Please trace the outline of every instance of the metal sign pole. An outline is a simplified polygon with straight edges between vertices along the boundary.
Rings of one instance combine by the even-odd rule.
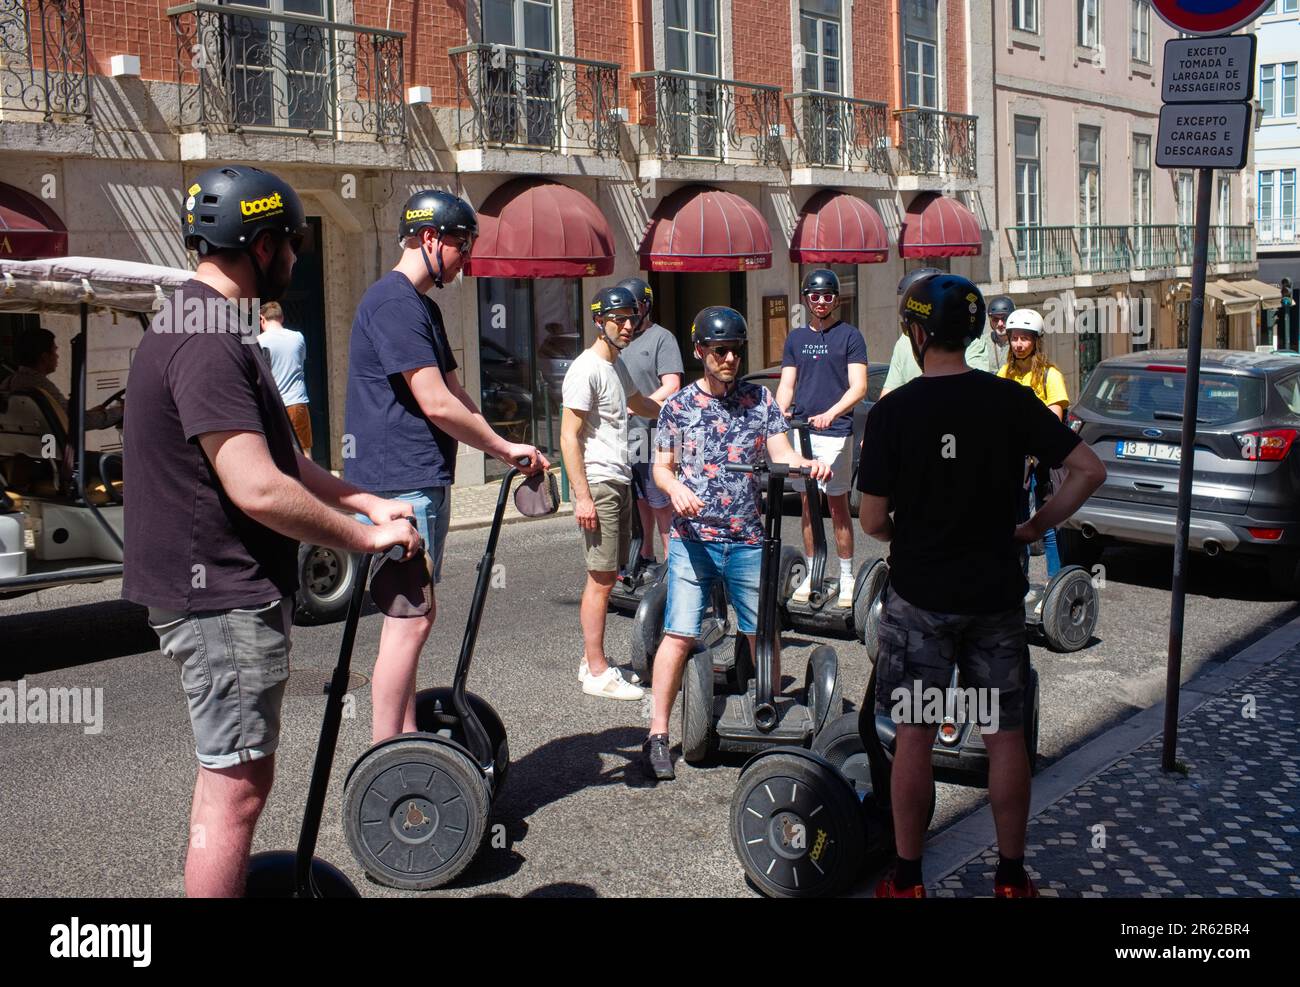
[[[1180,450],[1179,480],[1173,567],[1162,760],[1162,769],[1167,772],[1175,770],[1185,603],[1185,589],[1198,403],[1211,196],[1213,169],[1199,169],[1198,178],[1192,282],[1188,331],[1187,362]]]

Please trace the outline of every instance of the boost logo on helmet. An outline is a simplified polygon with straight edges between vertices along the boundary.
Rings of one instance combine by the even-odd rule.
[[[913,298],[907,298],[905,307],[908,311],[912,311],[927,317],[931,314],[933,305],[930,303],[923,303]]]
[[[278,191],[269,196],[251,201],[240,199],[240,210],[246,221],[263,216],[283,211],[283,199]]]
[[[420,219],[430,219],[434,216],[432,207],[423,209],[407,210],[404,217],[407,222]]]

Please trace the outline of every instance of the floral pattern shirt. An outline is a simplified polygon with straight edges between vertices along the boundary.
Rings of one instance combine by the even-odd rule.
[[[758,543],[764,538],[759,503],[760,484],[753,474],[726,471],[725,463],[760,464],[766,461],[767,437],[788,432],[788,426],[770,391],[758,384],[741,381],[724,399],[712,396],[697,383],[685,387],[663,403],[658,423],[655,448],[675,451],[678,479],[705,504],[696,518],[674,517],[672,537],[690,541]]]

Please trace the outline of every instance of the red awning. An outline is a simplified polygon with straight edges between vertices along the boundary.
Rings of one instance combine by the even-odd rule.
[[[509,181],[492,191],[478,211],[480,233],[465,269],[467,276],[533,278],[604,276],[614,272],[614,240],[603,214],[589,198],[572,187],[530,175]]]
[[[886,262],[890,245],[887,232],[880,215],[865,200],[830,188],[815,194],[805,206],[797,222],[792,239],[789,258],[795,263],[818,264],[849,264]]]
[[[692,185],[676,190],[661,202],[654,214],[640,249],[641,268],[652,271],[687,272],[741,271],[770,268],[772,244],[770,230],[756,207],[737,194],[701,185]]]
[[[905,258],[944,258],[979,255],[982,250],[982,235],[978,220],[970,210],[960,203],[937,192],[928,192],[920,195],[908,207],[899,239],[900,255]]]
[[[0,184],[0,256],[10,259],[34,259],[66,256],[68,252],[68,238],[66,228],[56,214],[38,198],[26,191],[6,184]]]

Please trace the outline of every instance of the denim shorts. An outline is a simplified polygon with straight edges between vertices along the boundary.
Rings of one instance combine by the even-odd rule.
[[[671,506],[671,499],[659,488],[654,479],[652,463],[644,462],[633,462],[632,468],[640,478],[644,494],[644,498],[653,509],[660,509]]]
[[[435,585],[440,581],[444,547],[449,528],[450,508],[450,487],[440,486],[416,490],[385,492],[373,492],[375,496],[389,500],[402,500],[411,504],[417,528],[432,562],[432,578]],[[372,523],[366,515],[357,514],[356,519],[367,524]]]
[[[665,632],[692,638],[699,636],[703,615],[711,604],[712,590],[720,577],[723,581],[729,602],[736,612],[739,631],[748,635],[756,632],[762,545],[749,543],[689,541],[672,537],[669,546]]]
[[[289,675],[290,634],[294,609],[294,598],[290,597],[247,608],[189,613],[149,608],[149,622],[159,639],[161,651],[177,665],[187,698],[198,760],[203,767],[218,771],[274,754],[279,742],[282,698]]]

